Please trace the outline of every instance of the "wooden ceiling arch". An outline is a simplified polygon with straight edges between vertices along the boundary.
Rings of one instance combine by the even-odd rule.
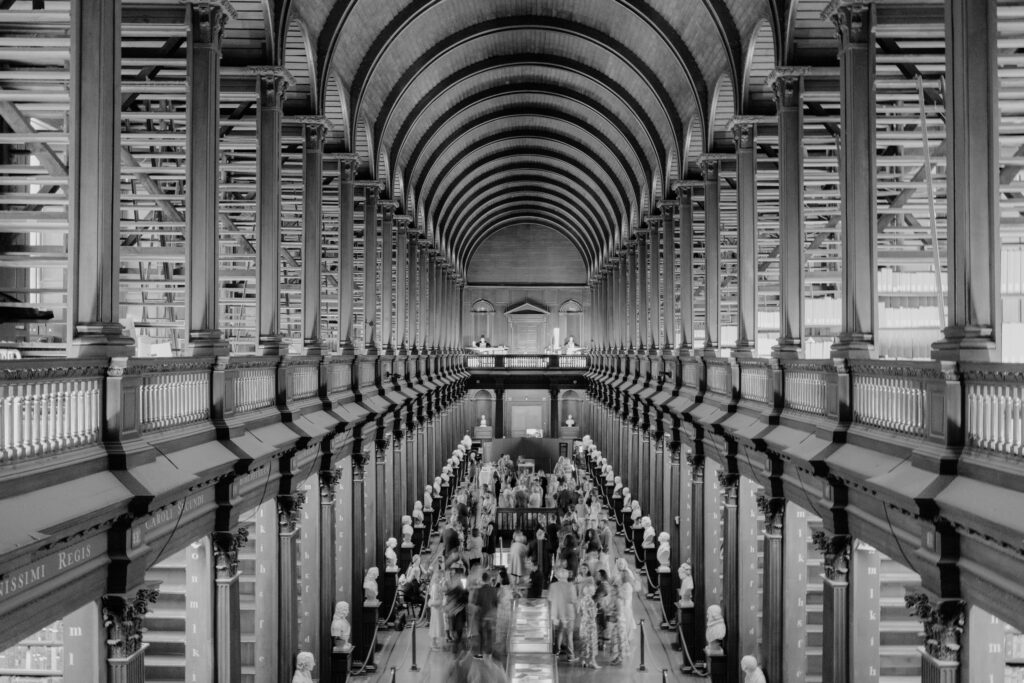
[[[382,3],[372,0],[289,0],[290,12],[299,11],[316,40],[317,78],[336,77],[348,97],[349,136],[358,137],[359,122],[365,122],[362,144],[353,139],[348,147],[356,151],[371,139],[365,173],[388,176],[389,190],[404,201],[434,242],[464,267],[486,230],[520,203],[532,201],[550,225],[569,235],[591,269],[635,226],[656,200],[672,194],[673,182],[692,172],[693,147],[704,148],[715,129],[712,105],[730,100],[746,104],[751,43],[766,20],[776,28],[785,12],[768,0],[593,0],[582,4],[537,3],[533,0],[413,0]],[[721,83],[733,92],[712,98],[711,85]],[[779,40],[777,31],[760,31],[762,40]],[[326,92],[326,83],[312,92]]]

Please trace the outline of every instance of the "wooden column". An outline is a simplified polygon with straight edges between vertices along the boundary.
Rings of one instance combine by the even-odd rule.
[[[676,188],[679,199],[679,229],[680,233],[679,270],[681,279],[679,283],[680,299],[680,328],[681,332],[680,355],[691,355],[694,345],[693,267],[693,195],[691,186],[679,183]]]
[[[777,69],[774,84],[778,121],[779,153],[780,261],[780,336],[772,356],[779,358],[797,358],[802,350],[804,297],[803,288],[803,157],[802,134],[803,125],[802,96],[802,78],[797,70],[788,71]]]
[[[625,303],[622,310],[625,314],[624,324],[625,350],[631,353],[636,349],[637,337],[637,239],[635,235],[626,244],[626,256],[624,265],[623,280]]]
[[[872,29],[872,8],[870,2],[856,5],[835,5],[832,19],[838,29],[840,74],[840,173],[842,266],[842,328],[839,338],[832,348],[832,357],[867,357],[873,355],[877,325],[877,263],[876,154],[875,42]]]
[[[690,563],[695,585],[693,592],[694,613],[698,624],[703,623],[708,603],[706,573],[705,538],[705,493],[704,489],[705,471],[705,457],[691,454],[688,458],[690,470],[691,494],[691,520],[692,528],[690,544]],[[703,658],[703,648],[705,644],[702,632],[690,646],[694,662]]]
[[[218,264],[218,204],[220,196],[220,182],[218,145],[220,132],[220,54],[223,29],[228,17],[223,6],[215,3],[194,3],[189,6],[188,74],[189,92],[187,111],[187,177],[186,226],[188,251],[187,272],[188,300],[188,353],[192,355],[227,354],[227,344],[222,341],[217,319],[219,284],[217,276]]]
[[[375,183],[364,186],[364,268],[363,272],[364,284],[363,292],[364,306],[364,355],[375,356],[379,354],[378,338],[379,339],[377,308],[378,296],[376,283],[377,271],[378,217],[378,200],[380,187]]]
[[[419,271],[419,233],[409,224],[407,232],[408,266],[408,328],[409,348],[412,353],[419,353],[421,346],[420,330],[421,310],[421,298]]]
[[[662,202],[660,206],[662,214],[662,290],[663,294],[662,313],[663,324],[661,331],[661,349],[664,354],[670,354],[675,349],[675,292],[676,288],[675,265],[675,250],[678,209],[679,203],[671,200]]]
[[[649,271],[648,280],[649,296],[648,351],[651,356],[659,354],[662,336],[663,319],[661,289],[662,284],[661,273],[661,254],[663,221],[661,215],[649,216],[648,252],[649,256]]]
[[[996,2],[979,3],[968,0],[946,0],[946,113],[947,151],[949,324],[943,332],[943,338],[932,346],[933,359],[960,361],[998,361],[1002,303],[1000,288],[1001,213],[999,204],[1000,164],[997,44],[998,34]]]
[[[71,3],[71,116],[67,169],[61,169],[56,161],[51,175],[68,175],[69,264],[68,355],[75,356],[134,356],[134,341],[126,336],[119,322],[120,184],[120,64],[121,0],[93,4]]]
[[[257,129],[258,146],[257,157],[257,288],[258,295],[257,322],[258,341],[261,352],[266,355],[281,355],[286,349],[280,330],[280,274],[281,160],[281,128],[283,95],[289,78],[283,70],[266,69],[259,77],[259,107]]]
[[[650,344],[649,334],[650,330],[650,256],[648,246],[650,237],[648,228],[642,225],[636,232],[637,242],[637,263],[636,267],[638,296],[637,353],[646,352]]]
[[[925,683],[960,683],[963,673],[968,674],[962,679],[971,681],[982,680],[970,676],[969,672],[962,671],[962,658],[961,635],[965,626],[965,615],[966,605],[963,601],[956,599],[935,600],[922,592],[907,596],[910,608],[922,621],[925,640],[924,646],[921,650],[921,680]]]
[[[350,556],[338,559],[347,569],[346,580],[350,591],[345,599],[350,602],[353,632],[352,644],[360,649],[361,656],[365,656],[365,643],[360,641],[360,629],[356,626],[361,623],[363,598],[362,585],[367,568],[366,551],[367,540],[365,533],[367,522],[365,506],[366,488],[365,474],[366,470],[366,454],[360,449],[361,443],[358,439],[353,446],[351,462],[351,493],[346,510],[349,516],[351,529]]]
[[[339,352],[347,354],[354,353],[353,334],[354,268],[354,254],[353,237],[355,228],[354,219],[354,181],[358,158],[356,154],[340,154],[335,156],[338,164],[339,178],[339,274],[338,300],[339,318]]]
[[[397,264],[396,283],[397,287],[395,333],[399,354],[406,355],[411,347],[409,335],[409,318],[412,309],[409,305],[411,289],[410,284],[410,274],[409,218],[405,216],[395,216],[394,220],[397,233],[396,256]]]
[[[728,665],[727,683],[739,683],[740,675],[739,661],[740,657],[741,610],[740,603],[741,593],[739,565],[740,565],[739,520],[738,498],[739,492],[739,475],[719,470],[718,477],[722,503],[723,579],[723,591],[720,599],[727,628],[724,648]]]
[[[760,496],[757,504],[764,517],[762,594],[762,656],[759,660],[766,675],[772,682],[785,680],[783,675],[784,627],[784,610],[785,553],[783,543],[786,502],[784,498]]]
[[[278,659],[276,664],[277,680],[289,680],[294,670],[295,658],[298,652],[298,598],[297,553],[296,542],[300,533],[299,528],[304,500],[304,496],[300,493],[277,496],[278,530],[278,609],[277,613],[278,625]]]
[[[756,158],[754,144],[755,124],[748,119],[734,120],[732,129],[736,148],[738,242],[737,246],[738,296],[738,336],[733,356],[748,357],[756,355],[757,335],[756,303],[758,254],[757,245],[757,217]]]
[[[830,535],[825,532],[814,539],[823,555],[823,596],[822,657],[823,679],[837,683],[846,683],[849,679],[849,581],[850,537],[845,535]]]
[[[705,338],[703,355],[716,356],[720,347],[720,313],[721,291],[720,234],[721,221],[720,208],[720,172],[721,160],[720,155],[704,155],[700,160],[704,181],[705,249]]]
[[[385,201],[380,203],[382,222],[381,292],[382,312],[381,343],[386,355],[394,355],[396,347],[394,333],[392,300],[393,292],[394,261],[393,256],[395,211],[398,205],[396,201]]]
[[[323,351],[320,326],[322,251],[321,231],[322,227],[323,147],[326,130],[330,127],[327,119],[317,117],[304,119],[303,198],[303,243],[302,312],[304,345],[307,353],[318,355]]]
[[[550,404],[549,409],[550,413],[549,420],[549,436],[557,439],[560,425],[560,419],[558,401],[559,391],[556,387],[549,390],[549,398]]]
[[[337,468],[319,470],[319,502],[320,530],[319,537],[309,541],[319,543],[319,585],[320,601],[317,625],[319,637],[319,647],[316,654],[320,680],[332,681],[332,655],[333,643],[331,635],[331,624],[335,602],[339,599],[336,581],[337,531],[335,506],[338,486],[341,478],[341,473]]]
[[[144,620],[151,604],[155,602],[159,593],[158,589],[146,587],[132,594],[104,595],[101,599],[102,608],[101,613],[103,625],[106,631],[106,671],[108,683],[145,683],[145,670],[144,653],[148,645],[144,641]]]
[[[216,594],[214,607],[215,623],[214,645],[215,651],[216,677],[217,683],[240,683],[242,674],[241,655],[240,593],[239,586],[241,573],[238,567],[238,550],[248,543],[248,533],[243,528],[235,532],[214,532],[211,538],[212,542]]]

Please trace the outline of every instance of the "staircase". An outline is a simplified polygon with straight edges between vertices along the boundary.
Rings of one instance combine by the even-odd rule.
[[[182,550],[153,566],[146,573],[146,581],[159,581],[159,597],[146,618],[147,632],[144,639],[150,645],[145,654],[145,678],[148,683],[182,683],[186,680],[185,661],[185,613],[186,551]]]

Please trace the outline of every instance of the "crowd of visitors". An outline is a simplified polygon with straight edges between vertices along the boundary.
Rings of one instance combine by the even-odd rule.
[[[417,580],[424,585],[432,649],[450,650],[461,656],[467,650],[476,658],[505,655],[515,597],[549,599],[555,651],[567,661],[598,669],[600,652],[606,664],[621,664],[632,652],[635,635],[632,601],[642,584],[624,558],[613,558],[612,534],[601,490],[568,456],[560,457],[551,472],[518,472],[508,454],[491,463],[480,463],[479,454],[472,452],[466,476],[457,486],[446,519],[442,522],[439,550],[428,571],[417,563]],[[497,509],[554,509],[546,525],[515,529],[506,553],[494,554],[505,543],[495,535]],[[533,523],[539,518],[523,514],[516,518]]]

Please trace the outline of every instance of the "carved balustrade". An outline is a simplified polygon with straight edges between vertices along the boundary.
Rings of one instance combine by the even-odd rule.
[[[743,400],[767,404],[772,404],[774,392],[771,363],[770,359],[752,358],[742,358],[737,361],[740,368],[740,395]]]
[[[179,427],[208,420],[211,412],[211,378],[212,360],[204,358],[158,358],[154,359],[131,359],[128,368],[130,374],[140,376],[142,380],[139,392],[139,422],[143,432]]]
[[[733,391],[733,365],[730,359],[724,358],[706,358],[707,387],[708,391],[731,398]]]
[[[896,432],[917,436],[925,435],[927,422],[928,400],[927,382],[935,370],[935,364],[929,361],[867,361],[855,360],[850,362],[852,385],[853,422]]]
[[[287,400],[292,401],[310,398],[317,396],[319,391],[319,374],[320,356],[299,356],[286,358],[285,364]]]
[[[784,408],[796,411],[823,416],[829,413],[829,398],[828,393],[829,381],[828,374],[833,371],[833,366],[828,361],[794,360],[783,360],[782,365],[783,370]]]
[[[1019,456],[1024,454],[1024,365],[984,364],[965,364],[962,369],[965,388],[966,409],[965,424],[965,445],[978,449],[997,452],[1007,456]]]
[[[242,414],[274,406],[276,402],[277,372],[278,359],[274,357],[239,357],[231,359],[230,367],[234,370],[233,381],[235,413]]]
[[[0,385],[0,466],[100,442],[103,414],[102,406],[103,386],[107,370],[107,362],[92,360],[19,360],[4,362],[0,368],[3,381]]]

